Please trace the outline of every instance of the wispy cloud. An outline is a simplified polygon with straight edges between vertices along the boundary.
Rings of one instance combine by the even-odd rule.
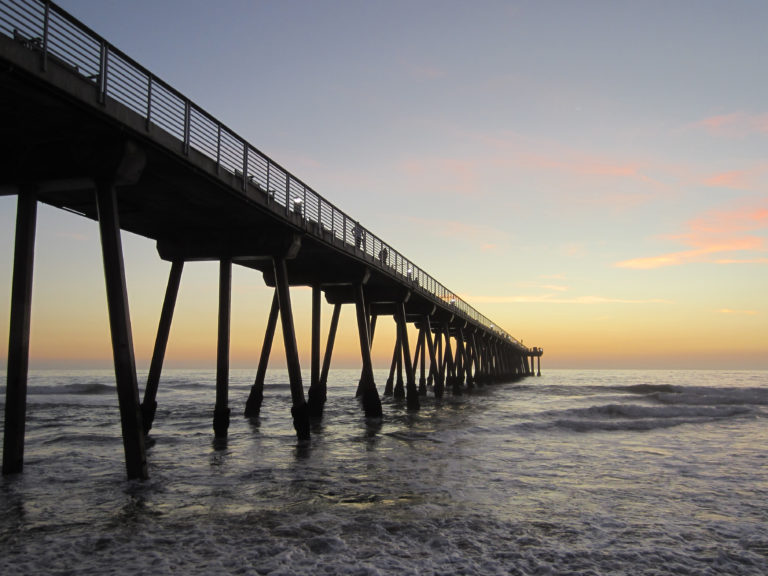
[[[426,65],[421,65],[411,64],[408,69],[410,76],[418,80],[432,80],[445,77],[446,73],[445,69],[434,66]]]
[[[506,232],[486,225],[475,225],[456,220],[436,219],[430,219],[415,217],[408,217],[408,221],[420,229],[431,235],[459,239],[466,242],[471,242],[477,245],[484,251],[493,251],[498,249],[507,242],[508,236]]]
[[[735,170],[734,171],[730,171],[718,173],[705,177],[704,181],[704,185],[710,187],[735,189],[740,190],[746,190],[751,188],[751,187],[748,181],[748,177],[745,171]]]
[[[691,127],[702,129],[715,136],[729,138],[742,138],[751,134],[768,134],[768,114],[750,114],[742,112],[734,112],[725,114],[711,116],[694,123]]]
[[[763,252],[768,251],[765,238],[755,233],[768,228],[768,200],[764,200],[760,203],[731,210],[716,210],[708,212],[689,222],[685,232],[666,237],[691,247],[687,250],[677,251],[654,256],[630,259],[616,263],[616,267],[636,269],[648,269],[685,264],[691,262],[711,262],[724,264],[745,263],[763,263],[766,259],[762,257],[730,258],[722,258],[724,253],[753,252]]]
[[[653,298],[649,299],[638,299],[616,298],[600,296],[582,296],[567,298],[557,297],[551,294],[541,294],[537,295],[486,296],[478,295],[462,295],[461,297],[467,301],[475,303],[497,304],[520,303],[572,304],[667,304],[672,302],[670,300]]]
[[[720,314],[731,315],[756,315],[759,313],[755,310],[737,310],[725,308],[718,311]]]

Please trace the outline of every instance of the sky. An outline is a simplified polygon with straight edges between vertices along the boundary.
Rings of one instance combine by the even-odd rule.
[[[289,170],[525,344],[544,348],[541,368],[768,369],[768,79],[760,62],[768,50],[768,3],[760,1],[441,1],[149,0],[59,0],[61,6]],[[30,368],[110,366],[111,352],[97,224],[42,205],[38,213]],[[218,264],[186,264],[166,360],[169,367],[215,368]],[[160,260],[153,242],[123,232],[127,280],[138,368],[148,366],[170,265]],[[272,295],[257,272],[234,267],[231,365],[255,370]],[[0,196],[0,303],[0,354],[6,354],[16,199]],[[334,355],[334,366],[360,366],[354,309],[344,310]],[[293,290],[302,367],[309,367],[310,290]],[[374,342],[374,367],[388,368],[394,342],[394,322],[381,318]],[[270,365],[285,365],[278,332]],[[332,308],[323,308],[324,334]]]

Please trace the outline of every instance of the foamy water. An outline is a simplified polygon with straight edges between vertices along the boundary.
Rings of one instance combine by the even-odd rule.
[[[233,415],[227,443],[214,443],[211,424],[215,390],[214,372],[168,372],[161,383],[149,457],[150,481],[126,481],[116,397],[111,372],[35,372],[30,380],[25,469],[23,475],[3,478],[0,485],[0,574],[755,574],[768,574],[768,372],[658,371],[546,371],[542,377],[484,388],[462,396],[423,400],[421,412],[407,412],[405,405],[384,399],[384,420],[379,427],[366,422],[354,396],[358,371],[332,372],[324,423],[314,428],[310,447],[298,448],[290,416],[290,394],[285,373],[269,373],[261,419],[254,423],[240,417],[253,373],[234,372],[230,392]],[[386,375],[376,374],[381,390]]]

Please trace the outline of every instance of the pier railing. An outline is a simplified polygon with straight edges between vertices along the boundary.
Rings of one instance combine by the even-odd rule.
[[[51,60],[65,66],[92,83],[99,103],[110,97],[146,119],[146,128],[158,127],[181,142],[179,153],[189,155],[192,149],[214,161],[217,171],[225,171],[240,178],[244,191],[252,187],[263,192],[272,208],[295,221],[298,217],[308,233],[324,241],[357,251],[366,256],[370,264],[410,285],[412,289],[450,306],[460,316],[523,348],[521,343],[496,325],[414,263],[316,192],[310,187],[186,97],[53,3],[45,0],[0,0],[0,32],[40,52],[43,70]]]

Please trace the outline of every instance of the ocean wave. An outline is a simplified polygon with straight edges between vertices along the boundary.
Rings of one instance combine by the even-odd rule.
[[[608,404],[596,406],[548,412],[538,415],[547,418],[547,422],[529,423],[524,427],[545,428],[564,428],[580,432],[601,431],[643,431],[689,424],[704,423],[753,414],[756,412],[746,406],[687,406],[683,405],[663,406],[649,406],[633,404]]]
[[[115,394],[115,386],[92,382],[90,383],[78,383],[55,386],[33,386],[28,389],[28,394],[33,395],[90,395],[111,394]]]
[[[621,387],[617,387],[613,389],[644,396],[665,404],[688,405],[711,405],[715,406],[730,405],[761,406],[768,406],[768,388],[755,388],[686,386],[644,384]]]

